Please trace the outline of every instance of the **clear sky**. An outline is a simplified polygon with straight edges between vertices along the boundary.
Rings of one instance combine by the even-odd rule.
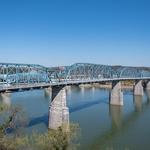
[[[150,0],[0,0],[0,62],[33,63],[49,66],[68,65],[78,62],[85,62],[102,64],[123,65],[146,66],[150,66]]]

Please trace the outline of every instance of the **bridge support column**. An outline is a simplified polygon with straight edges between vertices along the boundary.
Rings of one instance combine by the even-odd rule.
[[[148,81],[146,85],[146,90],[150,90],[150,81]]]
[[[56,129],[61,126],[64,125],[65,125],[66,129],[69,129],[69,110],[66,104],[66,91],[64,87],[52,87],[52,97],[51,104],[49,108],[49,128],[52,129]]]
[[[148,102],[150,102],[150,81],[148,81],[146,85],[146,91]]]
[[[121,90],[121,82],[116,82],[115,80],[112,84],[112,89],[110,95],[110,104],[113,105],[118,105],[123,106],[123,92]]]
[[[141,81],[137,81],[135,84],[134,89],[134,95],[139,96],[143,96],[144,94],[143,85],[142,84],[142,80],[139,80]]]

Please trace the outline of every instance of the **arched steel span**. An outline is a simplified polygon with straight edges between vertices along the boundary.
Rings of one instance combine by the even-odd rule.
[[[3,83],[34,83],[45,82],[49,82],[49,79],[47,70],[48,69],[43,66],[34,64],[23,64],[7,63],[0,63],[0,82]]]
[[[62,80],[82,80],[86,79],[87,80],[109,78],[123,78],[150,77],[150,68],[142,67],[136,67],[118,66],[100,65],[96,64],[84,63],[77,63],[70,66],[66,66],[58,67],[47,68],[43,66],[34,64],[24,64],[4,63],[0,63],[0,83],[9,83],[13,84],[30,83],[39,83],[44,82],[42,83],[55,82],[59,82]]]
[[[150,68],[141,67],[137,67],[119,66],[115,66],[103,65],[84,63],[77,63],[70,66],[64,67],[59,67],[50,75],[52,75],[51,78],[56,77],[60,79],[76,80],[85,79],[92,79],[109,78],[122,78],[145,77],[150,77]]]

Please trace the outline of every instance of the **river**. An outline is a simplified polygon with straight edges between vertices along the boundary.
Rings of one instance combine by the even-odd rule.
[[[79,138],[80,145],[79,149],[82,150],[131,150],[150,150],[150,141],[149,143],[150,135],[150,101],[146,93],[143,97],[134,97],[132,91],[124,91],[124,107],[116,106],[109,106],[109,90],[106,90],[98,88],[86,88],[72,87],[67,89],[67,101],[70,113],[70,122],[78,123],[81,129],[81,135]],[[48,116],[48,111],[50,100],[50,96],[43,90],[35,90],[31,91],[21,92],[8,94],[7,96],[1,97],[1,100],[8,105],[14,104],[20,106],[23,110],[28,119],[29,123],[25,130],[28,132],[32,131],[43,132],[47,132]]]

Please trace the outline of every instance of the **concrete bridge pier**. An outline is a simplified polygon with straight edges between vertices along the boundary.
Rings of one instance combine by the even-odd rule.
[[[143,96],[144,94],[143,85],[142,84],[142,80],[138,81],[136,81],[134,88],[134,95],[139,96]]]
[[[146,85],[146,93],[148,101],[150,101],[150,81],[148,81]]]
[[[64,87],[60,86],[56,87],[52,87],[52,98],[51,103],[49,109],[49,128],[52,129],[56,129],[61,126],[64,125],[65,125],[65,127],[69,128],[69,110],[66,103],[66,91]]]
[[[148,81],[146,85],[146,90],[150,90],[150,81]]]
[[[112,89],[110,95],[110,104],[112,105],[116,105],[123,106],[123,92],[121,90],[121,82],[119,81],[113,81],[112,84]]]

